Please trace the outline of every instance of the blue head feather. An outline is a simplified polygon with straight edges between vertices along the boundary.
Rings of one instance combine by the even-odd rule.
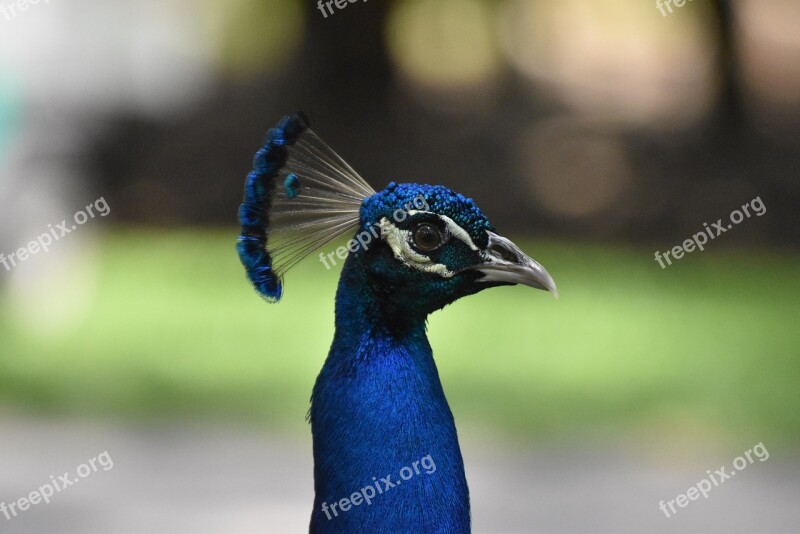
[[[301,112],[281,119],[276,127],[269,130],[262,147],[256,154],[252,170],[247,177],[244,190],[244,199],[239,209],[239,221],[242,226],[237,245],[237,250],[241,261],[251,282],[258,292],[268,300],[275,301],[279,300],[282,294],[282,285],[279,276],[273,268],[271,255],[266,248],[267,232],[270,224],[268,209],[275,191],[275,180],[287,158],[286,146],[294,144],[300,134],[308,128],[308,120]]]
[[[391,218],[398,209],[405,210],[414,205],[416,199],[422,199],[430,211],[450,218],[468,233],[477,246],[482,248],[486,246],[487,238],[486,230],[495,230],[491,224],[472,199],[443,186],[437,186],[390,182],[385,189],[364,200],[361,209],[361,226],[379,221],[382,217]]]
[[[309,122],[301,112],[285,117],[269,131],[262,146],[255,155],[253,167],[245,182],[244,199],[239,210],[239,220],[242,226],[237,246],[240,259],[253,286],[269,302],[278,302],[283,292],[282,278],[285,272],[313,250],[342,234],[356,228],[358,224],[358,211],[363,199],[375,193],[342,159],[309,129]]]

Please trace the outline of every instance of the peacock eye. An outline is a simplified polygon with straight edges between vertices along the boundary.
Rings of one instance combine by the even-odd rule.
[[[415,248],[424,252],[429,252],[434,250],[442,244],[443,238],[441,231],[434,225],[427,223],[421,223],[413,230],[413,239]]]

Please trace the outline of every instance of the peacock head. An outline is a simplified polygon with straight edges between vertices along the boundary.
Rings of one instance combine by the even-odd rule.
[[[380,288],[390,302],[385,305],[396,305],[407,311],[412,309],[427,314],[462,297],[493,286],[521,284],[557,293],[553,279],[539,263],[526,255],[512,242],[496,233],[495,229],[473,200],[442,186],[392,183],[363,201],[360,211],[360,227],[355,239],[353,261],[360,263],[372,287]]]
[[[270,302],[281,298],[285,272],[308,254],[342,235],[354,236],[346,245],[347,262],[344,271],[359,279],[374,301],[382,306],[425,315],[458,299],[489,287],[521,284],[558,294],[553,279],[540,264],[522,252],[514,243],[498,234],[485,216],[472,200],[445,187],[393,182],[377,193],[340,157],[308,128],[308,121],[301,113],[284,118],[267,136],[245,185],[245,197],[239,213],[242,230],[238,245],[239,255],[255,288]],[[320,252],[320,261],[327,267],[343,257],[340,252]]]

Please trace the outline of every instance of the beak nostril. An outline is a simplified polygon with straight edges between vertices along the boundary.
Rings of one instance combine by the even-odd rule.
[[[512,250],[501,245],[492,247],[492,251],[497,253],[502,259],[511,263],[515,263],[519,261],[518,255]]]

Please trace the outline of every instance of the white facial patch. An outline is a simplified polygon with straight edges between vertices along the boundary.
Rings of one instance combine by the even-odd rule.
[[[455,273],[449,270],[446,265],[434,263],[430,258],[415,251],[410,244],[412,239],[410,231],[400,229],[385,217],[379,223],[383,238],[393,251],[395,257],[405,265],[422,271],[434,273],[446,278],[452,277]],[[409,210],[407,215],[412,216],[418,214],[430,214],[434,215],[444,222],[450,235],[466,244],[471,250],[481,252],[466,231],[450,218],[444,215],[418,210]]]
[[[446,278],[452,277],[455,273],[451,271],[444,264],[433,263],[429,257],[420,254],[413,250],[410,245],[411,239],[411,232],[408,230],[403,230],[394,225],[388,218],[384,217],[378,223],[381,229],[381,234],[383,238],[392,250],[396,259],[397,259],[407,266],[425,272],[434,273]]]
[[[480,251],[467,232],[450,218],[444,215],[435,214],[444,221],[451,235],[465,243],[472,251]]]

